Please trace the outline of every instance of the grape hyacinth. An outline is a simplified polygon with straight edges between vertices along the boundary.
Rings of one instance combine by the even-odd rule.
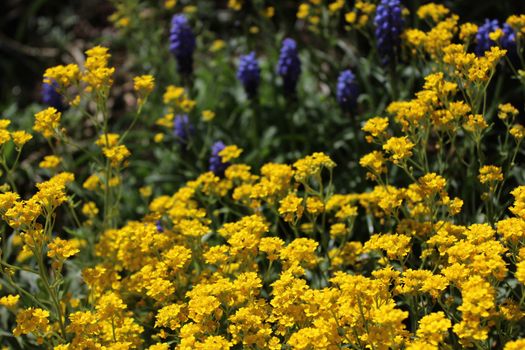
[[[298,54],[296,41],[290,38],[285,38],[283,42],[277,67],[278,74],[282,77],[283,81],[284,91],[285,95],[289,96],[295,94],[296,87],[299,77],[301,73],[301,62]]]
[[[402,15],[402,8],[400,0],[382,0],[377,7],[374,20],[375,30],[375,35],[377,43],[377,48],[379,56],[383,65],[386,65],[394,59],[401,43],[400,36],[403,30],[404,22]]]
[[[187,19],[183,14],[173,16],[171,24],[170,37],[170,51],[176,58],[178,65],[178,72],[185,75],[190,75],[193,70],[193,53],[196,47],[196,41],[195,36],[190,26]]]
[[[224,163],[219,155],[220,152],[225,148],[225,144],[221,141],[216,141],[211,147],[212,154],[209,160],[209,170],[213,172],[216,176],[223,176],[224,172],[229,165],[229,163]]]
[[[65,109],[62,97],[57,91],[58,85],[55,81],[51,84],[47,83],[43,83],[42,88],[42,102],[47,105],[56,109],[61,112]]]
[[[248,97],[248,98],[252,99],[256,96],[260,81],[260,68],[258,62],[256,58],[255,52],[252,52],[246,55],[241,56],[237,73],[237,77],[241,82]]]
[[[162,222],[159,220],[157,220],[155,224],[156,224],[156,226],[157,232],[162,233],[164,232],[164,227],[163,229]]]
[[[341,108],[346,112],[352,112],[355,108],[357,104],[357,98],[359,94],[359,87],[354,74],[349,70],[344,70],[340,75],[338,79],[337,86],[337,90],[336,94],[337,100]]]
[[[512,53],[516,47],[516,37],[515,32],[506,22],[501,28],[497,19],[492,20],[486,19],[484,24],[479,27],[476,36],[476,46],[475,51],[478,56],[481,56],[493,46],[497,45],[497,43],[490,39],[490,33],[494,32],[499,29],[503,30],[503,35],[498,41],[503,49],[505,49]]]
[[[173,131],[175,136],[180,144],[184,145],[188,142],[189,138],[194,131],[194,127],[189,121],[188,115],[177,115],[174,120],[174,127]]]

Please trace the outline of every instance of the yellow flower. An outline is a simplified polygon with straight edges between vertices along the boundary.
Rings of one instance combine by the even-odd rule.
[[[479,169],[479,175],[478,177],[481,183],[484,184],[488,183],[492,183],[490,186],[493,187],[494,185],[493,183],[503,181],[504,178],[503,175],[501,167],[490,165],[485,165]]]
[[[35,122],[33,130],[42,134],[46,138],[50,138],[55,132],[55,131],[59,126],[61,115],[61,113],[57,111],[54,107],[49,107],[42,111],[35,114]]]
[[[357,18],[357,14],[354,12],[349,12],[345,14],[345,19],[347,23],[351,24],[355,23]]]
[[[464,41],[466,41],[475,36],[478,31],[478,26],[472,23],[465,23],[460,26],[460,39]]]
[[[393,259],[402,260],[410,252],[411,248],[410,244],[411,238],[405,235],[395,234],[375,234],[365,243],[363,247],[364,251],[379,250],[385,251],[389,259]]]
[[[119,145],[114,147],[108,148],[104,147],[103,150],[104,155],[110,160],[113,167],[117,167],[121,165],[123,161],[131,155],[130,151],[129,151],[125,145]]]
[[[469,115],[467,120],[463,125],[464,129],[468,131],[477,134],[479,134],[488,127],[488,125],[482,115],[478,114],[474,115],[470,114],[472,115]]]
[[[51,85],[55,82],[63,88],[73,85],[79,80],[80,76],[80,70],[77,64],[70,64],[66,66],[60,65],[46,69],[44,76],[44,82]]]
[[[275,14],[275,8],[273,6],[269,6],[267,7],[266,7],[264,12],[264,16],[268,18],[272,18]]]
[[[383,146],[384,150],[391,154],[391,160],[396,164],[412,156],[412,150],[415,145],[405,136],[401,137],[393,137],[389,138]]]
[[[516,124],[517,125],[513,125],[509,131],[510,134],[518,141],[519,141],[525,137],[525,129],[522,125]]]
[[[329,232],[332,237],[335,237],[344,235],[347,233],[347,229],[346,224],[342,223],[336,223],[330,226],[330,230]]]
[[[489,37],[492,41],[496,42],[499,41],[500,38],[504,36],[504,33],[502,29],[500,27],[493,32],[489,33]]]
[[[449,14],[450,10],[441,4],[429,3],[428,4],[420,6],[417,11],[417,16],[421,19],[431,18],[436,23]]]
[[[11,133],[11,137],[16,146],[16,147],[20,149],[24,144],[31,140],[33,136],[30,134],[26,132],[21,130],[22,131],[15,131]]]
[[[108,53],[109,49],[101,46],[96,46],[86,51],[87,58],[84,65],[85,69],[81,79],[88,84],[88,90],[97,90],[106,93],[108,89],[113,83],[113,75],[116,68],[108,67],[109,59],[111,55]]]
[[[367,177],[373,180],[375,180],[377,176],[385,172],[386,172],[385,160],[381,151],[373,151],[365,155],[360,159],[359,164],[363,167],[369,169],[372,173],[367,173]]]
[[[38,308],[29,308],[18,312],[16,317],[17,325],[13,330],[13,334],[16,336],[19,336],[23,334],[35,333],[39,334],[47,332],[49,329],[49,311]]]
[[[215,112],[214,112],[210,110],[204,110],[202,113],[202,120],[206,122],[208,122],[212,121],[215,117]]]
[[[92,218],[96,216],[99,212],[99,210],[94,202],[88,202],[84,204],[82,208],[82,213],[88,217],[88,218]]]
[[[0,306],[3,306],[10,309],[14,308],[17,305],[20,298],[20,296],[18,295],[7,295],[5,296],[0,298]]]
[[[316,152],[310,155],[298,160],[294,163],[295,173],[295,178],[298,182],[302,182],[306,180],[310,176],[318,176],[323,168],[331,169],[337,165],[332,161],[330,157],[325,154],[321,152]]]
[[[139,104],[151,93],[154,87],[155,83],[154,77],[150,75],[141,75],[143,76],[138,76],[134,78],[134,89],[137,93],[139,96]]]
[[[308,4],[302,3],[300,5],[298,9],[297,16],[298,19],[304,19],[308,16],[310,7],[309,6]]]
[[[177,0],[165,0],[164,3],[164,7],[169,10],[173,9],[176,5],[177,4]]]
[[[213,41],[210,47],[210,51],[213,52],[217,52],[221,50],[221,49],[225,47],[225,43],[223,40],[217,39]]]
[[[292,223],[301,218],[304,210],[304,206],[302,204],[303,199],[298,197],[293,191],[280,201],[279,214],[283,216],[284,220],[287,222]]]
[[[50,156],[45,156],[43,160],[39,163],[39,167],[46,169],[50,169],[55,168],[60,164],[62,160],[60,157],[53,155],[48,155]]]
[[[242,0],[228,0],[228,8],[232,9],[236,11],[240,11],[242,7]]]
[[[450,327],[452,327],[452,323],[445,315],[444,311],[439,311],[423,316],[419,322],[419,327],[417,331],[417,337],[433,345],[437,345],[442,342],[447,334]]]
[[[338,11],[344,7],[345,3],[345,1],[343,0],[337,0],[329,4],[328,8],[331,13],[334,13]]]
[[[277,260],[279,256],[280,252],[284,245],[284,241],[277,237],[265,237],[260,240],[259,247],[259,251],[266,253],[268,260],[273,261]]]
[[[313,215],[317,215],[323,212],[324,212],[324,204],[322,200],[318,197],[308,197],[306,200],[306,208],[308,213]]]
[[[93,191],[98,188],[101,184],[101,181],[97,174],[92,174],[85,180],[82,187],[90,191]]]
[[[520,350],[525,349],[525,339],[517,339],[519,340],[510,341],[505,344],[504,350]]]
[[[48,249],[47,257],[54,258],[60,261],[64,260],[74,255],[79,252],[78,245],[75,241],[68,240],[64,240],[58,237],[56,237],[53,241],[48,244]]]
[[[525,285],[525,260],[523,261],[522,261],[517,264],[516,265],[516,269],[515,276],[518,281],[522,284]]]
[[[502,120],[506,120],[510,115],[511,119],[512,119],[517,116],[519,112],[512,104],[508,103],[504,104],[499,104],[498,107],[498,118]]]
[[[385,136],[387,128],[388,128],[389,122],[388,118],[379,117],[375,117],[366,121],[362,129],[364,131],[370,134],[366,136],[366,140],[371,143],[375,139]]]
[[[220,151],[218,155],[220,156],[223,163],[226,163],[230,161],[239,157],[243,150],[239,148],[235,145],[229,145],[224,148],[224,149]]]

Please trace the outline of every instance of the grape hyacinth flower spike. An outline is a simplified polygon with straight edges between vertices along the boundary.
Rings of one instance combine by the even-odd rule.
[[[249,99],[253,99],[256,96],[260,81],[260,68],[258,62],[256,58],[255,52],[252,52],[247,55],[241,56],[237,73],[237,78],[240,80]]]
[[[173,132],[178,141],[182,145],[187,144],[191,135],[194,131],[193,125],[191,124],[187,115],[177,115],[174,119],[174,127]]]
[[[343,111],[348,112],[353,112],[356,107],[357,103],[357,98],[359,94],[359,87],[354,74],[349,70],[344,70],[339,76],[337,83],[337,89],[336,94],[337,100],[339,104]]]
[[[193,72],[193,54],[196,47],[196,41],[195,36],[190,26],[189,26],[187,18],[181,14],[173,16],[171,23],[170,37],[170,51],[176,58],[178,66],[177,67],[180,74],[189,75]]]
[[[283,40],[277,67],[278,74],[282,77],[283,81],[284,92],[286,96],[291,96],[295,94],[298,80],[301,73],[301,61],[298,55],[297,45],[295,41],[289,37]]]
[[[221,141],[216,141],[211,147],[211,156],[209,160],[209,170],[213,172],[216,176],[223,176],[224,172],[229,165],[229,163],[224,163],[219,153],[225,148],[225,144]]]
[[[61,111],[65,110],[65,105],[64,105],[62,96],[57,92],[58,84],[53,81],[53,83],[43,83],[42,88],[42,102],[47,105],[56,109],[61,112]]]
[[[404,22],[402,15],[402,8],[400,0],[381,0],[377,7],[374,20],[375,30],[375,35],[377,43],[377,48],[379,56],[383,65],[387,65],[395,59],[401,43],[400,37],[403,30]]]

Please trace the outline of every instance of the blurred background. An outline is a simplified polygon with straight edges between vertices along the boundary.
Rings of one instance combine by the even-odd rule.
[[[1,0],[0,7],[0,107],[5,108],[15,102],[20,108],[40,100],[41,78],[45,68],[81,57],[82,51],[102,41],[109,42],[116,32],[109,18],[118,7],[135,1],[118,1],[96,0],[83,1],[75,0]],[[504,20],[511,14],[519,14],[525,12],[525,1],[517,0],[484,1],[476,0],[439,1],[456,13],[461,13],[461,20],[478,22],[485,18]],[[294,19],[298,1],[280,0],[281,6],[290,10],[284,14]],[[412,11],[428,1],[404,0],[403,4]],[[140,1],[161,8],[165,5],[163,0]],[[218,8],[226,8],[228,1],[212,0]],[[208,1],[187,1],[201,6]],[[354,1],[347,1],[348,5],[352,6]],[[169,28],[164,28],[166,37]],[[270,4],[276,1],[265,1]]]

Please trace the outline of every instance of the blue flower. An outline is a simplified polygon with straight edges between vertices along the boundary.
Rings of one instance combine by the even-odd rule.
[[[247,55],[241,56],[237,73],[237,77],[241,82],[247,95],[251,99],[256,96],[260,81],[260,68],[254,52],[253,51]]]
[[[224,172],[229,165],[229,163],[224,163],[219,155],[220,152],[225,148],[225,144],[221,141],[216,141],[211,147],[211,156],[209,160],[209,170],[213,172],[216,176],[223,176]]]
[[[51,84],[47,83],[43,83],[42,88],[42,102],[47,105],[55,108],[59,111],[63,111],[65,108],[62,97],[57,91],[58,85],[55,81]]]
[[[187,19],[183,14],[173,16],[171,24],[170,37],[170,52],[175,55],[177,60],[179,73],[184,74],[191,74],[193,70],[193,53],[196,47],[196,41],[195,36],[190,26]]]
[[[278,62],[277,69],[278,74],[282,77],[283,81],[284,91],[286,95],[292,95],[295,93],[296,87],[299,77],[301,73],[301,63],[300,59],[298,55],[297,45],[295,41],[290,38],[285,38],[283,42]]]
[[[179,143],[184,145],[188,142],[189,138],[193,133],[194,129],[193,125],[189,121],[188,115],[177,115],[174,119],[174,127],[173,132]]]
[[[377,48],[382,64],[386,65],[394,59],[401,43],[400,37],[403,30],[404,22],[402,15],[402,8],[399,0],[382,0],[377,7],[374,20],[375,30],[375,35],[377,43]]]
[[[481,56],[492,47],[497,45],[497,43],[490,39],[489,34],[499,29],[503,30],[503,36],[498,40],[502,48],[508,50],[510,54],[515,50],[516,46],[516,38],[514,30],[506,23],[501,28],[497,19],[492,20],[486,19],[484,24],[479,27],[476,36],[476,44],[475,51],[478,56]]]
[[[336,91],[337,100],[343,111],[350,112],[354,110],[357,104],[357,98],[359,94],[359,87],[354,74],[349,70],[344,70],[339,76],[337,84],[337,93]]]

